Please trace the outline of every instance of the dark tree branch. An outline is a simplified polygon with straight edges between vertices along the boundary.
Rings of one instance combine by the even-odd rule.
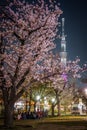
[[[29,74],[29,70],[30,69],[26,70],[24,74],[21,78],[21,79],[17,85],[16,88],[18,89],[22,84],[25,80],[27,75]]]

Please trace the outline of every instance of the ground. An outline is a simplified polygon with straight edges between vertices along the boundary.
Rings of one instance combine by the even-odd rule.
[[[77,116],[75,117],[69,116],[67,117],[59,117],[49,118],[45,118],[37,120],[38,119],[34,120],[16,120],[15,123],[15,127],[13,128],[11,128],[11,130],[81,130],[87,130],[87,117],[85,116],[79,116],[81,117]],[[2,122],[1,120],[0,122],[0,130],[10,130],[10,129],[5,128],[3,127]]]
[[[48,125],[44,124],[42,125],[41,125],[37,128],[34,130],[87,130],[87,127],[83,126],[68,126],[64,125],[50,124],[46,124]]]

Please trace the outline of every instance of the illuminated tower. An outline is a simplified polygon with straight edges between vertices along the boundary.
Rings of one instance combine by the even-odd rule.
[[[60,55],[61,61],[65,66],[66,64],[67,58],[66,45],[66,41],[65,37],[66,37],[64,33],[64,24],[65,20],[66,19],[62,18],[62,30],[61,43],[61,50]]]

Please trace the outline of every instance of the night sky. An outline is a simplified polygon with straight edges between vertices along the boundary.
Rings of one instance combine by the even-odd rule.
[[[65,34],[67,35],[66,39],[67,45],[68,59],[70,60],[74,60],[77,55],[80,58],[81,62],[81,64],[87,63],[87,0],[59,0],[60,6],[61,10],[62,8],[63,14],[60,16],[65,18]]]

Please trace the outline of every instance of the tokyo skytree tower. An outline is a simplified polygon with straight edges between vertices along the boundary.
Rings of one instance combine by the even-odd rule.
[[[64,24],[65,20],[66,19],[62,18],[62,30],[61,43],[61,50],[60,54],[61,62],[64,64],[62,65],[66,65],[67,58],[66,45],[66,41],[65,37],[66,37],[64,33]]]

